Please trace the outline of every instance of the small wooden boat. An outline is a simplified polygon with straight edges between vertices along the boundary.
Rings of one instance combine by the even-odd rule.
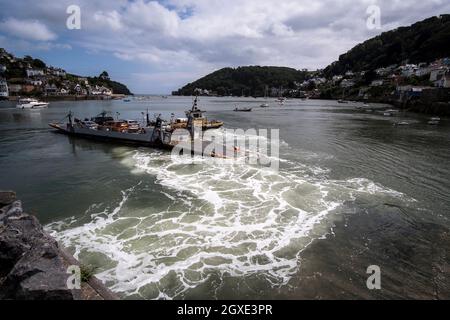
[[[236,112],[251,112],[252,110],[252,108],[240,108],[237,107],[233,110]]]

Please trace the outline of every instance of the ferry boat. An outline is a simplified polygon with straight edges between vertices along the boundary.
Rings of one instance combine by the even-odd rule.
[[[181,143],[184,143],[183,153],[186,152],[199,155],[223,158],[227,156],[236,154],[240,151],[235,147],[231,148],[225,145],[220,145],[214,142],[214,147],[211,152],[210,145],[213,141],[200,140],[200,143],[196,142],[198,138],[194,130],[196,125],[195,120],[192,116],[189,117],[186,130],[178,130],[158,116],[155,121],[151,122],[147,112],[146,124],[141,126],[138,121],[132,120],[115,120],[104,112],[97,116],[90,119],[81,120],[73,117],[71,112],[67,115],[68,121],[66,124],[56,123],[49,123],[49,126],[64,134],[85,138],[129,144],[165,149],[172,149]]]
[[[23,98],[22,100],[21,98],[16,106],[16,108],[23,109],[38,109],[47,108],[49,104],[50,103],[38,101],[37,99],[31,98]]]
[[[176,142],[172,140],[172,134],[174,130],[167,126],[164,126],[164,122],[159,115],[152,126],[147,113],[147,125],[141,126],[137,120],[115,120],[104,112],[90,119],[81,120],[73,117],[71,112],[67,115],[68,121],[66,124],[56,123],[49,123],[49,126],[65,134],[94,139],[114,141],[171,149],[180,141],[186,141],[191,138],[186,135],[182,137],[178,135]]]
[[[187,118],[185,122],[185,126],[184,124],[179,124],[179,127],[183,128],[187,128],[188,126],[188,119],[192,119],[193,125],[201,127],[203,131],[205,131],[211,129],[217,129],[223,126],[225,124],[221,121],[215,120],[208,121],[208,119],[202,115],[207,111],[204,111],[198,108],[198,98],[197,96],[194,100],[193,105],[191,109],[185,112]]]

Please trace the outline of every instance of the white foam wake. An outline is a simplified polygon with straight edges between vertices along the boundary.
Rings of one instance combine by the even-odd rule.
[[[169,153],[159,152],[137,151],[126,163],[136,172],[154,177],[156,183],[151,192],[160,194],[158,204],[139,202],[141,206],[137,209],[126,204],[131,196],[137,199],[149,191],[149,186],[139,184],[122,192],[122,197],[114,209],[92,214],[90,222],[76,226],[76,219],[50,224],[48,229],[53,231],[53,235],[66,246],[74,248],[76,256],[88,252],[106,256],[112,263],[104,267],[98,277],[109,284],[113,290],[129,295],[136,294],[148,298],[173,298],[210,280],[211,275],[222,277],[245,277],[256,273],[266,279],[268,287],[285,285],[298,269],[299,254],[313,240],[321,237],[328,232],[332,223],[332,213],[337,213],[341,205],[363,194],[399,198],[402,194],[382,187],[366,179],[354,179],[346,181],[334,181],[323,178],[325,170],[296,163],[278,171],[231,161],[217,165],[199,157],[194,161],[183,158],[172,158]]]

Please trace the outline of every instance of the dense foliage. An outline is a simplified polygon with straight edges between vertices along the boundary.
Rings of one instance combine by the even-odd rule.
[[[238,96],[242,95],[249,96],[263,96],[267,85],[268,88],[276,87],[275,88],[283,87],[284,89],[295,88],[295,82],[303,82],[307,74],[307,71],[299,71],[292,68],[280,67],[276,67],[246,66],[248,67],[228,68],[224,68],[214,72],[192,83],[190,83],[172,94],[179,95],[193,95],[196,88],[204,89],[215,92],[219,95],[233,95]]]
[[[123,84],[118,82],[106,79],[99,77],[89,77],[87,78],[90,84],[93,85],[104,86],[113,90],[114,94],[117,94],[132,95],[132,94],[125,84]]]
[[[414,24],[408,27],[402,27],[382,34],[363,43],[358,45],[346,53],[340,56],[339,60],[327,67],[324,71],[327,76],[337,75],[349,71],[356,71],[373,70],[377,68],[405,62],[411,63],[430,62],[436,59],[450,56],[450,15],[446,14],[438,17],[432,17]]]

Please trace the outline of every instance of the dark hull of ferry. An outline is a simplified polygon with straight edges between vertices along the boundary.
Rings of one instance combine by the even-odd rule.
[[[89,134],[89,129],[86,129],[86,132],[80,131],[85,129],[69,130],[57,124],[48,124],[53,128],[58,130],[57,132],[71,136],[113,143],[117,144],[117,143],[129,145],[149,147],[168,150],[172,150],[175,146],[176,143],[174,144],[163,143],[159,141],[151,142],[151,133],[137,136],[131,135],[129,139],[126,138],[126,134],[120,134],[116,132],[109,132],[110,135],[104,134]],[[204,151],[208,150],[211,143],[210,141],[201,141],[198,146],[193,140],[192,143],[188,145],[187,149],[183,149],[182,154],[187,154],[198,155],[215,157],[226,158],[226,155],[235,155],[237,149],[233,148],[230,148],[224,145],[219,146],[215,143],[214,147],[214,151]],[[119,137],[121,136],[125,136],[125,138]],[[111,135],[117,135],[112,137]]]
[[[57,130],[56,133],[64,134],[69,136],[98,141],[110,143],[130,145],[135,146],[139,146],[170,150],[175,146],[168,144],[164,144],[160,142],[143,141],[135,140],[124,138],[113,137],[100,135],[96,135],[78,132],[68,130],[58,125],[50,124],[50,128],[51,127]]]

